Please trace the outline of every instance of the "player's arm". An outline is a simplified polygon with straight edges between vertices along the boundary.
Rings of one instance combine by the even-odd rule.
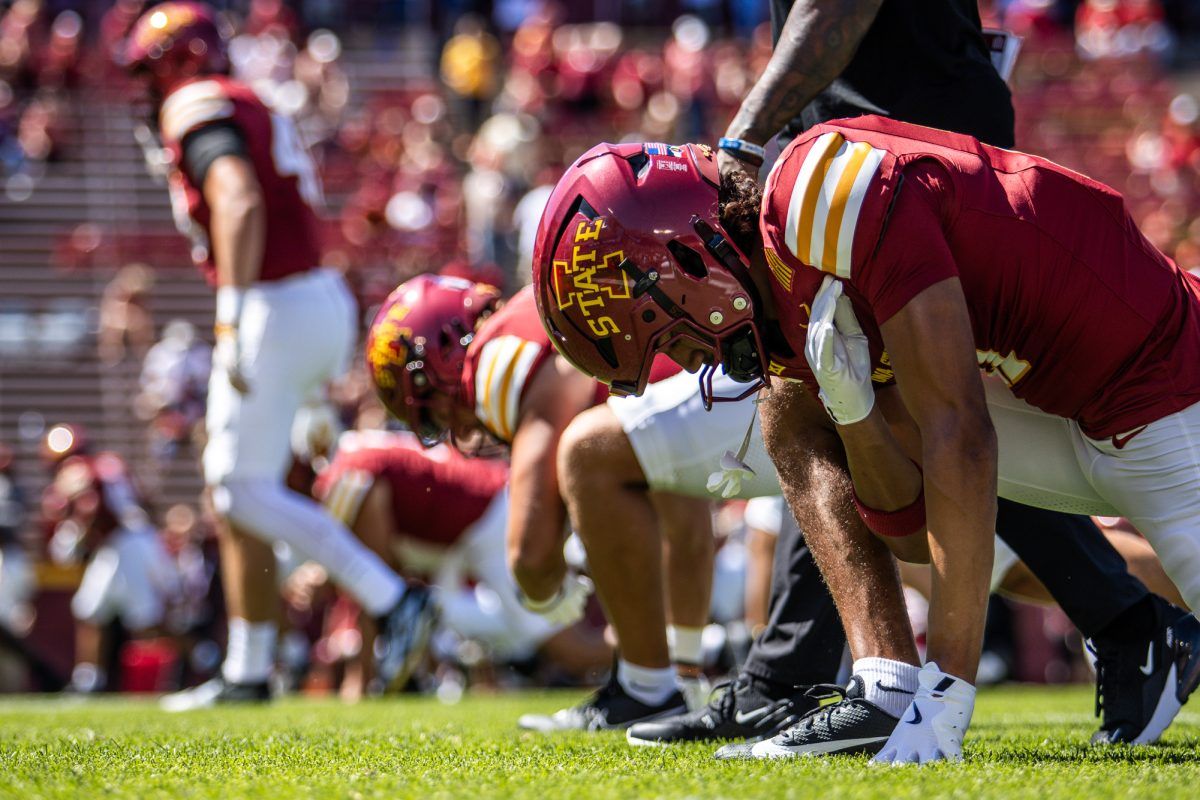
[[[238,368],[240,354],[237,331],[244,302],[244,292],[259,276],[265,247],[266,213],[261,187],[247,152],[243,132],[230,122],[217,122],[188,134],[183,141],[184,166],[202,192],[211,214],[209,243],[216,271],[218,289],[215,328],[218,340],[217,362],[229,371],[231,383],[241,392],[248,388]]]
[[[762,146],[791,120],[847,67],[882,5],[882,0],[796,0],[785,21],[772,55],[763,73],[747,95],[724,136]],[[722,172],[744,166],[723,150],[719,156]]]
[[[557,449],[562,432],[575,416],[590,406],[595,392],[595,382],[572,367],[556,355],[534,374],[521,402],[521,409],[511,447],[510,470],[510,508],[508,524],[508,545],[509,561],[520,590],[534,604],[551,601],[562,588],[567,571],[563,550],[566,510],[559,492],[557,473]]]
[[[978,371],[967,304],[958,278],[949,278],[924,289],[880,327],[893,362],[900,392],[921,433],[926,515],[932,568],[932,595],[929,614],[928,655],[945,672],[973,682],[982,641],[996,517],[997,444]]]

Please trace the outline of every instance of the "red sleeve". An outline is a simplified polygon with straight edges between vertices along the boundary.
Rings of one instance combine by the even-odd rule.
[[[949,173],[937,162],[922,160],[905,168],[903,184],[897,194],[876,254],[854,276],[852,282],[867,302],[877,323],[882,325],[925,289],[948,278],[959,276],[945,236],[943,209],[951,207],[953,186]]]

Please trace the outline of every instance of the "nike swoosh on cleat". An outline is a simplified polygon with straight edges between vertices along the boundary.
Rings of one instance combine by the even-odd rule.
[[[1154,643],[1152,640],[1148,646],[1146,663],[1139,668],[1143,675],[1150,676],[1154,670]]]
[[[880,690],[885,692],[898,693],[913,695],[916,692],[905,690],[899,687],[887,686],[883,685],[878,679],[876,682],[876,687]]]
[[[913,718],[905,720],[903,721],[909,724],[920,724],[922,720],[922,716],[917,705],[916,706],[915,701],[912,705],[913,714]]]
[[[879,736],[853,739],[843,739],[811,744],[799,747],[791,748],[767,742],[754,746],[763,748],[757,752],[751,752],[754,756],[759,757],[784,758],[789,757],[833,754],[846,750],[858,748],[886,741],[888,737]]]
[[[734,718],[735,722],[742,725],[752,723],[763,717],[771,710],[769,706],[764,706],[749,712],[735,712]]]

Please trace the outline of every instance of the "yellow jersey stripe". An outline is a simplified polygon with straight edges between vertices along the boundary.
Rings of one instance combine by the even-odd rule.
[[[787,224],[785,230],[785,242],[798,259],[809,264],[812,234],[812,217],[815,212],[816,198],[833,155],[844,140],[840,134],[833,132],[818,137],[806,155],[794,183],[788,209]]]
[[[518,345],[505,368],[499,389],[499,413],[498,418],[504,430],[504,437],[506,441],[510,441],[514,434],[515,420],[510,420],[509,415],[510,403],[515,403],[515,397],[510,400],[509,393],[513,384],[513,379],[519,365],[522,351],[531,343],[522,340]]]
[[[502,339],[498,339],[484,346],[481,354],[482,360],[486,362],[486,369],[481,372],[483,379],[482,384],[477,386],[477,414],[485,425],[494,431],[494,422],[492,390],[493,378],[498,362],[502,359],[497,351],[502,343]]]
[[[857,223],[870,183],[878,171],[885,152],[862,143],[867,153],[854,178],[846,199],[835,250],[834,265],[835,274],[847,280],[851,277],[852,259],[852,251]]]
[[[849,148],[848,155],[836,180],[829,202],[823,234],[823,243],[820,266],[823,271],[836,272],[839,239],[849,196],[859,172],[872,148],[867,143],[856,143]]]

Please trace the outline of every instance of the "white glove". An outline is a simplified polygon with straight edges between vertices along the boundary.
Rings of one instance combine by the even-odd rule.
[[[343,431],[343,427],[335,409],[328,402],[302,405],[294,418],[290,434],[292,454],[311,465],[317,458],[331,458],[339,437]]]
[[[929,662],[918,673],[919,687],[911,703],[882,749],[873,759],[873,763],[906,764],[922,764],[939,760],[958,761],[962,760],[962,740],[971,720],[976,692],[975,687],[965,681],[942,672],[935,663]]]
[[[224,371],[234,389],[241,394],[250,392],[250,387],[244,376],[241,363],[242,356],[239,329],[239,323],[244,303],[244,291],[234,286],[222,286],[218,288],[216,300],[216,318],[214,329],[216,340],[212,358],[213,369]]]
[[[738,496],[741,492],[743,480],[755,477],[757,472],[734,453],[727,450],[723,455],[720,461],[720,470],[709,475],[706,485],[707,490],[713,494],[718,494],[723,498],[728,499]]]
[[[589,578],[569,571],[560,589],[550,598],[544,601],[536,601],[519,592],[521,604],[528,610],[539,615],[552,624],[565,627],[573,624],[582,618],[588,597],[593,593],[594,585]]]
[[[827,275],[813,301],[805,348],[805,354],[820,388],[819,396],[833,420],[842,426],[858,422],[867,417],[874,405],[874,392],[871,381],[872,368],[868,340],[857,320],[850,300],[842,294],[843,288],[841,282]]]

